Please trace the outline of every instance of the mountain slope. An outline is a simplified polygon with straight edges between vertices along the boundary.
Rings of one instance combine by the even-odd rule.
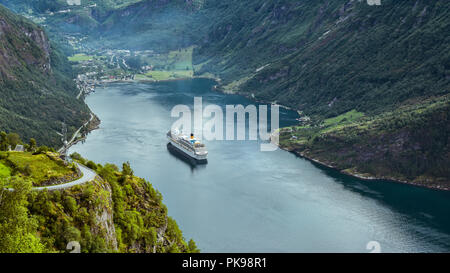
[[[62,122],[65,121],[69,129],[69,132],[73,132],[89,118],[89,110],[85,104],[75,98],[77,91],[70,75],[71,71],[66,59],[49,41],[43,29],[26,20],[22,17],[13,14],[0,5],[0,112],[0,130],[18,132],[26,139],[36,135],[38,142],[53,146],[61,145],[60,138],[57,133],[61,131]]]
[[[365,116],[358,112],[352,111],[334,118],[327,119],[318,126],[298,126],[282,129],[280,135],[280,143],[282,148],[339,170],[344,173],[370,179],[387,179],[410,183],[431,188],[450,190],[450,127],[450,102],[449,95],[441,97],[432,98],[422,102],[403,106],[393,111],[388,111],[376,116]]]
[[[370,6],[364,1],[314,1],[310,0],[298,1],[231,1],[224,3],[209,1],[211,9],[221,9],[221,19],[213,22],[211,30],[195,53],[194,59],[199,66],[199,74],[212,72],[221,78],[226,89],[240,92],[264,101],[274,101],[315,115],[334,116],[355,109],[364,112],[379,112],[390,109],[411,98],[441,95],[449,92],[450,70],[450,16],[450,1],[382,1],[382,6]]]
[[[196,12],[195,7],[191,1],[174,0],[170,1],[164,0],[147,0],[119,9],[113,11],[101,22],[99,27],[93,31],[97,33],[103,38],[101,44],[106,44],[111,47],[134,49],[150,49],[160,51],[166,51],[190,46],[195,43],[201,37],[199,28],[204,28],[207,26],[200,24],[202,17]],[[192,31],[195,29],[199,31]]]
[[[201,22],[204,17],[196,12],[201,6],[204,0],[97,0],[81,1],[81,5],[69,5],[67,1],[32,0],[34,1],[22,0],[18,1],[0,0],[1,4],[42,24],[52,31],[52,38],[64,44],[65,40],[60,38],[66,34],[75,35],[82,35],[87,38],[86,43],[92,48],[117,48],[167,50],[183,47],[187,47],[196,42],[206,30],[207,26]],[[204,29],[201,31],[193,31],[193,27]]]

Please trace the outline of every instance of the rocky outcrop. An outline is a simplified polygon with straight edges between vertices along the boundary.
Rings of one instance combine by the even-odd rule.
[[[107,206],[102,206],[95,209],[96,213],[96,220],[100,228],[103,232],[103,235],[108,246],[108,247],[114,251],[117,251],[118,246],[117,245],[116,232],[114,222],[114,218],[112,209],[113,205],[112,196],[112,191],[110,185],[104,182],[102,178],[98,177],[99,185],[104,191],[108,193],[107,200]],[[93,232],[96,233],[95,227]]]
[[[42,61],[41,68],[44,72],[50,72],[51,70],[50,47],[50,43],[47,37],[42,29],[32,29],[34,30],[30,32],[26,32],[28,31],[24,29],[23,30],[26,36],[33,40],[39,47],[41,49],[43,53],[43,57]]]
[[[42,72],[47,73],[51,72],[50,43],[43,30],[39,27],[27,22],[22,22],[18,23],[11,13],[1,13],[1,6],[0,8],[0,39],[1,43],[0,48],[0,69],[2,73],[11,75],[11,68],[15,66],[20,67],[24,63],[29,66],[39,68]]]

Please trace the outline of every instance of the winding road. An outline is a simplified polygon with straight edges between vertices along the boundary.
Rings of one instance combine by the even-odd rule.
[[[97,175],[98,174],[94,171],[78,163],[76,163],[80,170],[83,176],[78,179],[71,182],[66,183],[57,185],[40,187],[33,187],[32,190],[41,191],[46,189],[50,191],[55,190],[60,190],[69,188],[74,186],[83,184],[91,181],[94,180]],[[6,188],[6,190],[11,191],[15,190],[11,188]]]
[[[71,182],[66,183],[57,185],[42,187],[34,187],[33,190],[41,191],[46,189],[49,190],[57,190],[66,189],[72,187],[76,185],[80,185],[88,182],[94,180],[97,175],[97,173],[90,169],[78,163],[76,163],[80,170],[83,176],[78,179]]]

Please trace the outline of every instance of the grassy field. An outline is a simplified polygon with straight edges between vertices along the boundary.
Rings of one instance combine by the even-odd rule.
[[[10,177],[11,173],[10,169],[6,166],[4,164],[0,163],[0,179],[5,178],[6,178]]]
[[[174,68],[174,70],[193,70],[192,57],[194,47],[190,47],[182,49],[178,50],[169,52],[168,57],[168,62],[171,63]]]
[[[145,74],[142,74],[136,75],[136,79],[139,80],[149,80],[160,81],[169,80],[182,79],[191,78],[193,77],[193,73],[192,69],[187,71],[150,71]]]
[[[194,74],[192,60],[192,56],[194,47],[182,48],[184,49],[175,50],[165,54],[158,54],[154,55],[144,58],[145,62],[154,66],[156,68],[152,71],[149,71],[144,74],[140,74],[136,75],[136,80],[150,80],[159,81],[181,79],[192,78]]]
[[[70,62],[79,62],[93,60],[94,57],[89,55],[83,54],[76,54],[68,58]]]
[[[333,118],[331,118],[324,120],[323,125],[327,127],[332,126],[338,125],[344,123],[351,123],[355,121],[360,119],[360,118],[364,117],[364,114],[355,110],[353,110],[346,113],[345,113]]]
[[[53,179],[57,178],[61,178],[75,173],[70,167],[62,165],[62,161],[52,159],[48,156],[44,154],[32,155],[32,153],[8,152],[7,153],[3,152],[3,157],[7,156],[2,161],[0,167],[0,176],[2,173],[7,174],[7,170],[4,170],[1,166],[7,165],[21,174],[30,178],[33,182],[33,186],[40,186],[44,182]]]
[[[356,122],[359,121],[365,117],[364,113],[359,112],[355,110],[350,111],[335,117],[326,119],[321,123],[317,126],[306,125],[300,126],[294,126],[289,128],[293,133],[285,135],[280,139],[284,142],[288,141],[291,142],[295,142],[299,144],[304,144],[311,140],[315,137],[320,135],[331,131],[338,130]],[[296,139],[291,139],[287,138],[287,136],[291,137],[295,135]]]
[[[150,54],[146,56],[142,56],[143,62],[154,66],[158,70],[192,70],[193,68],[192,59],[194,47],[192,45],[191,47],[183,48],[176,50],[164,53],[154,54]]]

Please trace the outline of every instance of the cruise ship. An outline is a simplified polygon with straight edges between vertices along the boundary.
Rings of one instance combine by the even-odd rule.
[[[190,135],[190,137],[187,136],[175,131],[175,132],[170,131],[166,134],[169,141],[168,146],[174,148],[178,151],[183,155],[191,159],[195,160],[196,163],[207,163],[207,158],[208,152],[205,145],[196,140],[193,134]]]

